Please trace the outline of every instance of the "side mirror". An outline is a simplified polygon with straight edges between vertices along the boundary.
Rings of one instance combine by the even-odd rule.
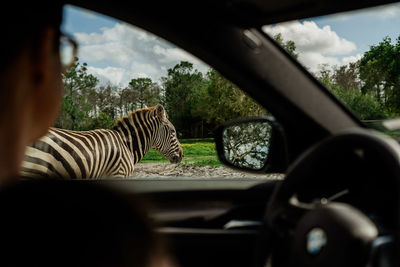
[[[244,118],[227,122],[217,127],[215,139],[218,156],[221,162],[228,166],[243,170],[266,173],[281,172],[285,171],[288,165],[286,143],[283,131],[281,127],[272,117],[254,117]]]

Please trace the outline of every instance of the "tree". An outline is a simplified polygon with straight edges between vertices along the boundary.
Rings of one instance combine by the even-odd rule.
[[[137,104],[134,92],[127,87],[120,90],[119,89],[118,95],[118,99],[119,99],[118,103],[120,112],[120,116],[122,116],[128,114],[133,111],[136,110],[137,106]]]
[[[361,91],[361,84],[359,80],[358,62],[354,63],[350,63],[347,65],[331,68],[327,65],[322,65],[317,77],[327,88],[361,120],[370,120],[383,119],[387,117],[387,114],[382,104],[370,93]]]
[[[357,92],[360,91],[361,87],[361,83],[359,77],[359,62],[354,62],[346,65],[343,65],[338,68],[334,69],[333,76],[334,82],[344,90],[348,91],[352,90]]]
[[[277,43],[287,51],[290,55],[296,59],[298,59],[298,53],[296,53],[296,46],[294,41],[289,40],[285,42],[282,37],[281,33],[279,33],[275,35],[274,34],[273,38]]]
[[[98,83],[98,79],[87,72],[87,63],[79,64],[78,57],[73,67],[65,72],[62,76],[64,85],[63,105],[59,116],[56,121],[55,126],[61,128],[79,130],[84,130],[88,128],[90,123],[90,113],[93,112],[93,108],[95,105],[96,93],[95,89]]]
[[[181,62],[168,70],[167,76],[162,78],[162,82],[165,93],[165,103],[167,112],[168,112],[170,121],[174,124],[180,137],[191,137],[192,126],[202,118],[196,118],[196,114],[194,111],[199,102],[199,96],[198,92],[202,88],[206,86],[206,82],[201,72],[193,68],[193,64],[186,61],[181,61]]]
[[[385,106],[388,111],[397,113],[400,112],[400,35],[397,39],[395,44],[392,44],[391,38],[386,37],[377,45],[371,46],[369,51],[364,54],[360,61],[360,78],[363,83],[362,91],[365,93],[368,92],[373,93],[377,100]]]
[[[245,123],[238,123],[226,128],[223,133],[223,143],[225,158],[234,165],[240,167],[245,167],[253,169],[259,169],[263,167],[267,159],[269,150],[269,144],[271,133],[271,125],[264,122],[249,122]]]
[[[156,104],[160,103],[161,88],[158,84],[153,82],[150,78],[137,78],[130,81],[128,86],[128,90],[131,90],[132,95],[130,97],[132,100],[135,99],[136,108],[142,108],[156,105]]]
[[[112,129],[112,128],[115,123],[115,119],[106,113],[100,112],[99,114],[91,119],[91,123],[89,125],[89,129]]]
[[[94,107],[96,111],[94,115],[97,117],[102,114],[103,119],[106,114],[109,118],[113,119],[115,119],[120,115],[118,111],[118,87],[110,84],[109,84],[105,86],[101,86],[96,89],[96,94],[95,107]]]
[[[388,116],[384,106],[378,101],[373,94],[369,93],[363,93],[360,91],[350,90],[344,89],[340,86],[334,86],[330,88],[334,95],[340,99],[360,120],[378,120],[387,118]]]
[[[328,64],[323,64],[319,65],[319,72],[315,74],[316,78],[323,84],[326,86],[324,87],[330,88],[334,84],[334,80],[331,68],[330,67]]]
[[[207,74],[208,82],[207,90],[208,94],[206,100],[208,113],[207,116],[207,121],[216,125],[225,121],[240,117],[263,115],[267,114],[267,111],[234,84],[221,75],[215,70],[211,69]]]

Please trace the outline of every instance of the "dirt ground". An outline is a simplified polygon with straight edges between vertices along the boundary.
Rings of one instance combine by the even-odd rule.
[[[264,175],[266,174],[259,175],[261,174],[248,173],[234,170],[230,168],[224,167],[215,167],[217,168],[206,166],[184,166],[175,164],[163,163],[139,163],[135,165],[135,170],[132,178],[155,178],[166,177],[164,178],[173,177],[199,177],[210,178],[214,177],[223,178],[249,178],[272,179],[282,179],[284,175],[278,174],[272,174]]]

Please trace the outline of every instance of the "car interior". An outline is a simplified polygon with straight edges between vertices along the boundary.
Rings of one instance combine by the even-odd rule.
[[[113,17],[147,30],[188,51],[214,68],[237,85],[271,112],[275,119],[261,117],[224,124],[214,132],[219,159],[232,168],[261,173],[285,173],[285,178],[266,181],[260,179],[188,180],[177,179],[159,180],[103,180],[95,182],[144,198],[149,204],[149,215],[157,224],[156,232],[167,239],[172,254],[179,266],[396,266],[400,236],[398,216],[400,164],[400,147],[395,140],[369,129],[358,119],[303,67],[261,30],[263,25],[375,6],[393,2],[373,0],[360,1],[302,0],[272,2],[257,0],[227,0],[192,2],[175,1],[71,1],[67,3]],[[259,122],[268,124],[271,128],[269,157],[256,168],[234,164],[225,153],[226,129],[244,122]],[[314,236],[320,243],[315,247],[311,247]]]

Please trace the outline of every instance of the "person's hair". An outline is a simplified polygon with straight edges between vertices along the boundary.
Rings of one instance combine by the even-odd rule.
[[[18,54],[22,47],[31,41],[34,41],[46,27],[53,27],[58,30],[62,22],[63,1],[59,0],[52,0],[50,1],[8,1],[7,4],[2,4],[1,9],[0,21],[3,26],[1,33],[0,58],[0,71],[7,67]],[[55,40],[55,46],[58,50],[58,40]]]
[[[0,238],[0,266],[94,266],[141,267],[148,266],[153,257],[161,256],[162,243],[153,231],[152,223],[148,218],[145,211],[145,205],[141,198],[129,195],[129,198],[123,194],[105,187],[86,182],[40,181],[28,181],[0,190]]]

